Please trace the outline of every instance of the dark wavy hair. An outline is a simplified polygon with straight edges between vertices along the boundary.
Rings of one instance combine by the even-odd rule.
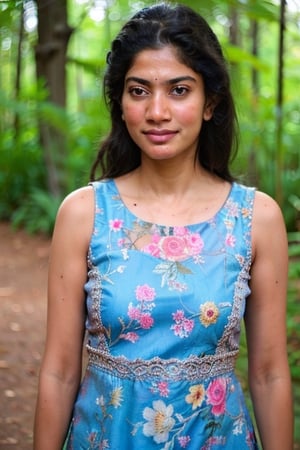
[[[91,181],[96,179],[96,172],[99,168],[101,172],[100,178],[113,178],[127,173],[138,167],[141,162],[141,153],[140,149],[131,138],[122,119],[121,102],[126,74],[132,65],[137,54],[146,49],[159,49],[169,45],[175,47],[179,60],[203,77],[206,98],[213,102],[215,106],[212,118],[208,121],[204,121],[200,133],[195,158],[205,169],[227,181],[232,181],[234,177],[230,173],[229,164],[236,149],[237,124],[234,104],[230,88],[230,82],[227,65],[218,39],[206,21],[189,7],[181,5],[170,5],[166,3],[161,3],[143,9],[134,15],[123,27],[112,43],[111,50],[107,56],[107,68],[104,78],[104,90],[106,102],[109,108],[111,117],[111,130],[108,136],[102,143],[96,159],[91,170]]]

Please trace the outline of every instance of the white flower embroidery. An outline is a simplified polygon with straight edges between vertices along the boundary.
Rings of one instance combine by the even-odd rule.
[[[153,402],[153,408],[146,407],[143,412],[143,416],[148,422],[144,424],[143,429],[144,435],[148,437],[153,436],[154,441],[157,443],[162,443],[167,441],[169,437],[169,433],[172,429],[175,424],[175,420],[172,416],[173,412],[173,406],[171,405],[167,406],[162,400],[158,400]]]

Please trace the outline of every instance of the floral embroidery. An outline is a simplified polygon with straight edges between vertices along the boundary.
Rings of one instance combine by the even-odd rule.
[[[145,436],[149,437],[153,436],[153,438],[156,443],[163,443],[167,441],[169,437],[169,433],[172,429],[175,423],[175,419],[172,417],[173,413],[173,406],[171,405],[167,406],[162,400],[158,400],[152,402],[153,409],[149,407],[146,407],[143,412],[143,416],[147,421],[143,427],[143,432]]]
[[[160,382],[152,382],[151,388],[150,389],[152,393],[154,393],[158,392],[161,397],[168,397],[169,395],[169,386],[168,382],[162,381],[158,381]]]
[[[193,410],[197,408],[198,407],[200,407],[205,397],[205,390],[203,384],[198,384],[200,385],[191,386],[189,389],[190,394],[188,394],[185,398],[186,402],[192,404],[192,408]]]
[[[161,283],[161,287],[168,286],[170,290],[185,291],[187,287],[185,283],[181,283],[175,280],[179,274],[190,274],[192,273],[189,269],[185,267],[180,263],[178,262],[164,261],[156,266],[153,271],[153,273],[162,275]]]
[[[201,236],[197,233],[191,233],[186,227],[174,227],[173,231],[173,235],[165,236],[161,236],[156,233],[151,236],[151,243],[144,247],[143,251],[159,258],[175,262],[182,261],[188,258],[188,257],[198,255],[202,251],[204,244]]]
[[[225,240],[225,244],[230,247],[234,247],[236,242],[236,237],[229,233],[226,236]]]
[[[155,295],[155,290],[147,285],[146,283],[145,285],[139,286],[137,286],[136,291],[135,290],[137,300],[142,301],[151,301],[154,299]]]
[[[231,199],[232,198],[229,198],[226,203],[226,208],[228,211],[229,216],[230,216],[234,218],[238,217],[239,213],[239,204]]]
[[[100,396],[100,397],[96,399],[96,404],[100,406],[102,410],[102,408],[106,408],[108,406],[112,406],[116,408],[120,407],[123,400],[122,395],[122,387],[119,387],[115,389],[111,392],[110,401],[106,404],[103,396]]]
[[[121,339],[134,343],[138,341],[140,337],[137,332],[139,330],[149,330],[154,324],[154,320],[151,314],[152,310],[155,306],[154,300],[156,295],[156,290],[146,284],[142,286],[138,285],[135,290],[136,299],[138,303],[136,306],[131,301],[128,305],[127,313],[129,320],[127,323],[123,318],[119,317],[119,321],[122,329],[116,339],[111,340],[111,334],[110,330],[106,329],[106,334],[110,342],[110,346],[114,345]]]
[[[146,284],[141,286],[137,286],[136,291],[135,289],[136,298],[139,303],[137,306],[133,306],[132,302],[129,303],[128,308],[128,316],[131,320],[127,327],[123,326],[123,333],[119,336],[122,338],[128,340],[133,343],[137,341],[140,337],[134,332],[128,332],[124,333],[124,331],[128,329],[132,326],[136,329],[149,329],[153,326],[154,322],[151,312],[155,305],[153,301],[156,295],[155,290]]]
[[[135,343],[139,338],[138,334],[134,332],[126,332],[128,333],[124,333],[120,334],[120,338],[130,341],[131,343]]]
[[[231,412],[226,410],[226,396],[234,392],[233,388],[227,389],[231,384],[229,377],[220,377],[212,380],[205,389],[204,383],[190,386],[189,393],[185,397],[186,403],[191,405],[192,409],[192,413],[185,416],[175,411],[172,404],[167,405],[161,400],[152,401],[152,408],[146,406],[143,411],[143,417],[146,422],[140,422],[135,425],[132,434],[136,434],[139,427],[143,426],[143,434],[148,437],[152,437],[155,442],[165,444],[162,450],[170,450],[174,448],[176,438],[181,448],[186,448],[193,441],[190,435],[185,434],[186,427],[190,421],[200,416],[206,423],[207,438],[201,449],[206,450],[211,449],[213,445],[226,445],[227,437],[218,434],[226,415],[233,418],[233,434],[237,435],[242,433],[242,428],[247,424],[243,414],[239,414],[235,418],[231,416]],[[152,392],[158,392],[155,387]],[[251,442],[248,448],[253,448]]]
[[[108,419],[113,420],[113,415],[110,411],[112,407],[116,409],[120,407],[123,401],[122,392],[122,387],[117,387],[110,393],[110,397],[107,402],[102,394],[99,398],[96,398],[96,403],[100,408],[101,412],[101,416],[97,415],[97,418],[99,422],[99,432],[91,432],[88,437],[88,441],[91,445],[90,449],[96,448],[103,449],[110,448],[109,441],[108,439],[104,438],[106,428],[105,424]]]
[[[179,436],[178,439],[179,444],[181,448],[186,448],[190,442],[191,440],[190,436]]]
[[[212,405],[212,413],[218,416],[224,414],[225,410],[226,390],[227,384],[225,378],[219,378],[212,381],[209,385],[206,392],[207,396],[207,403]]]
[[[124,221],[121,219],[114,219],[109,221],[110,229],[115,232],[117,232],[121,230],[123,226]]]
[[[238,418],[238,419],[234,421],[234,423],[233,434],[236,435],[242,434],[243,430],[243,426],[244,422],[243,422],[242,418]]]
[[[194,326],[194,320],[186,318],[183,310],[177,310],[177,312],[172,314],[175,324],[171,326],[171,328],[174,332],[175,335],[181,337],[181,338],[188,337],[192,331]]]
[[[214,302],[205,302],[204,304],[200,305],[200,309],[201,313],[199,319],[202,324],[206,327],[207,327],[212,324],[216,323],[217,320],[219,315],[219,310],[217,306],[216,306]]]
[[[212,450],[214,446],[221,445],[221,446],[225,446],[226,444],[226,438],[222,436],[218,437],[214,436],[211,436],[207,441],[204,446],[202,446],[200,450]]]

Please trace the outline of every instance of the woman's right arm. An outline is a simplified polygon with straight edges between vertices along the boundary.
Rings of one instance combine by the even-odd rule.
[[[53,235],[49,267],[48,290],[47,335],[44,355],[40,372],[39,385],[34,428],[34,450],[61,450],[67,433],[74,402],[81,379],[82,359],[82,349],[84,334],[85,310],[85,300],[84,287],[87,277],[87,253],[93,226],[94,208],[93,191],[91,187],[87,187],[74,192],[65,199],[59,210]]]

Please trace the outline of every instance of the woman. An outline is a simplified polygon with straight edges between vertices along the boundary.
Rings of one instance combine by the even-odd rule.
[[[161,4],[140,11],[123,28],[112,44],[105,80],[105,90],[111,112],[112,130],[101,147],[92,171],[92,180],[96,179],[96,169],[101,168],[101,179],[69,195],[60,207],[54,232],[49,272],[49,298],[47,342],[41,370],[35,427],[35,450],[60,450],[64,443],[66,449],[228,449],[259,449],[240,385],[234,373],[234,366],[238,351],[241,319],[245,318],[249,358],[249,382],[258,432],[264,450],[292,450],[292,421],[291,386],[286,350],[285,309],[287,270],[287,245],[284,223],[279,208],[269,196],[234,182],[228,167],[234,147],[235,115],[227,69],[218,40],[203,18],[187,7]],[[81,387],[82,344],[86,330],[89,361]]]

